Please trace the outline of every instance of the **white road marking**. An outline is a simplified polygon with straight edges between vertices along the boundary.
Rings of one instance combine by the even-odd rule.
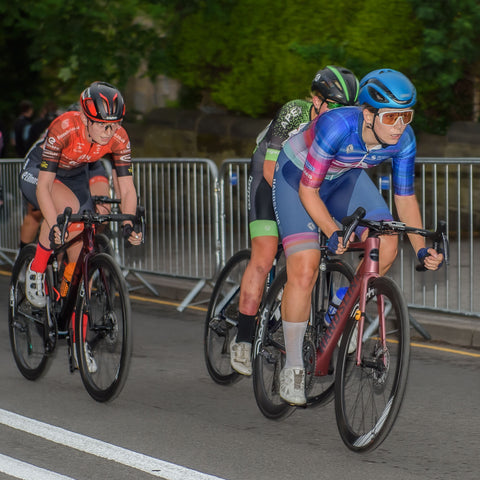
[[[12,458],[0,454],[0,472],[22,480],[29,480],[33,479],[38,480],[74,480],[73,478],[58,474]]]
[[[130,467],[167,480],[226,480],[219,477],[206,474],[180,466],[120,447],[86,436],[79,434],[4,410],[0,408],[0,423],[10,427],[80,451]],[[37,476],[28,478],[42,478]],[[57,477],[66,479],[68,477]]]

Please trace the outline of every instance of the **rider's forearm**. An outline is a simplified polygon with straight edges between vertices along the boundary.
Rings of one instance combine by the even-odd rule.
[[[127,214],[135,214],[137,205],[137,196],[135,186],[134,186],[132,177],[118,177],[118,183],[120,191],[121,199],[121,205],[120,205],[122,213]]]
[[[395,203],[400,221],[411,227],[423,228],[423,224],[417,199],[415,195],[407,196],[399,196],[395,195]],[[416,254],[421,248],[426,248],[425,237],[419,235],[409,234],[409,239]]]

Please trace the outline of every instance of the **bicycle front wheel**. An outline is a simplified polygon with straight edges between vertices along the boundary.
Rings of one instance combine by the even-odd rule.
[[[241,250],[231,257],[220,273],[214,287],[208,307],[204,331],[204,354],[207,370],[213,380],[217,383],[223,385],[229,385],[240,379],[241,375],[232,369],[230,362],[230,343],[236,337],[237,331],[238,313],[241,281],[251,255],[250,250]]]
[[[87,284],[82,284],[79,293],[75,316],[75,347],[77,352],[78,364],[84,386],[88,392],[96,401],[103,402],[112,400],[120,393],[126,381],[129,371],[132,348],[131,319],[131,309],[127,286],[118,264],[111,256],[105,253],[99,253],[92,256],[87,263]]]
[[[29,265],[35,255],[36,245],[30,244],[22,249],[14,265],[12,273],[9,294],[9,310],[8,325],[10,342],[14,359],[19,370],[26,379],[35,380],[43,374],[47,366],[49,357],[45,348],[47,336],[46,325],[47,308],[37,308],[31,305],[26,296],[25,287],[26,273]]]
[[[387,277],[379,277],[372,281],[368,289],[363,338],[361,340],[361,359],[357,366],[356,358],[358,345],[357,340],[358,330],[356,316],[357,306],[352,310],[350,319],[344,332],[339,354],[335,384],[335,407],[337,423],[340,435],[347,447],[356,452],[364,452],[378,447],[385,439],[393,426],[398,414],[404,396],[408,373],[410,350],[408,311],[403,295],[397,284]]]

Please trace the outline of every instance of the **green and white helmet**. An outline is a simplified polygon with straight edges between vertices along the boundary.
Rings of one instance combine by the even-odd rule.
[[[354,106],[357,102],[359,91],[359,82],[356,76],[349,70],[343,67],[335,66],[328,66],[317,72],[312,82],[311,90],[314,95],[318,95],[327,100],[346,106]]]

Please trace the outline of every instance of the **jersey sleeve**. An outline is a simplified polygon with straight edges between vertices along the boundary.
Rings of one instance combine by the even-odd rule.
[[[68,117],[63,119],[61,115],[53,121],[48,128],[43,145],[42,160],[40,166],[41,171],[55,172],[57,171],[62,152],[67,147],[70,137],[69,132],[73,132],[76,128],[74,123]]]
[[[296,132],[309,121],[311,103],[301,100],[292,100],[281,107],[270,126],[270,130],[267,134],[270,138],[267,144],[267,148],[265,160],[276,161],[284,143],[292,134]]]
[[[392,175],[394,194],[401,196],[408,196],[414,194],[415,160],[416,154],[416,142],[414,133],[412,128],[409,125],[401,138],[401,147],[399,153],[392,158]]]
[[[122,126],[115,134],[112,146],[111,158],[118,177],[127,176],[131,176],[133,173],[133,168],[131,158],[131,147],[128,135],[124,128]]]
[[[308,151],[301,179],[301,183],[305,186],[312,188],[319,188],[324,179],[339,148],[343,140],[345,135],[343,131],[344,125],[342,122],[334,122],[333,116],[326,113],[316,119],[313,132],[315,136]]]

